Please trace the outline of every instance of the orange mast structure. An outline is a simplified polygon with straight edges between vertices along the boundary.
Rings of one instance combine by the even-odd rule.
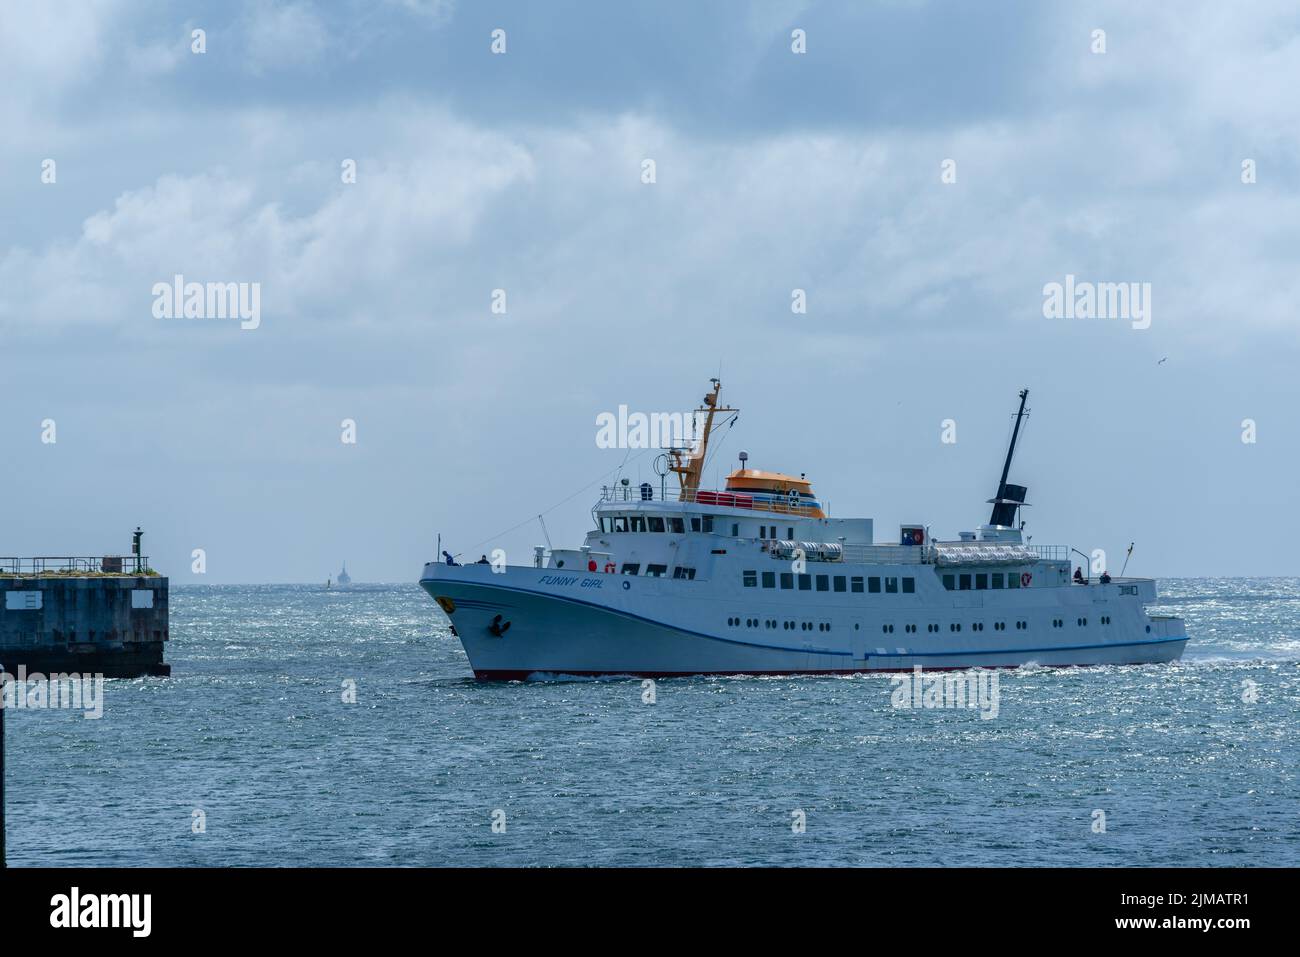
[[[676,449],[669,450],[670,470],[678,475],[681,488],[678,500],[689,501],[693,499],[699,487],[715,414],[719,412],[739,412],[736,408],[718,406],[718,400],[721,386],[718,378],[712,378],[713,391],[702,398],[702,405],[694,411],[705,414],[703,431],[695,451],[686,456],[686,450]]]

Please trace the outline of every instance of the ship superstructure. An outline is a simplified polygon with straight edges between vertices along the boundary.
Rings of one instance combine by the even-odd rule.
[[[1022,535],[1026,487],[1007,482],[1029,395],[1024,390],[989,522],[952,540],[934,539],[925,523],[902,525],[895,540],[876,542],[872,518],[830,518],[806,477],[747,468],[745,457],[720,490],[699,487],[717,412],[721,384],[715,379],[698,412],[705,425],[695,448],[667,450],[667,468],[659,486],[624,481],[604,488],[593,510],[594,527],[577,548],[536,548],[533,566],[428,563],[420,583],[450,618],[477,678],[522,679],[530,676],[627,674],[640,675],[843,673],[998,666],[1128,664],[1172,661],[1180,656],[1187,640],[1182,619],[1146,613],[1157,596],[1154,579],[1074,575],[1068,546],[1029,544]]]

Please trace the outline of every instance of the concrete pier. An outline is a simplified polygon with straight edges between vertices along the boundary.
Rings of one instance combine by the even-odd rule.
[[[0,660],[11,674],[22,664],[28,672],[100,674],[109,677],[167,676],[171,668],[163,660],[164,644],[169,638],[168,579],[149,570],[147,560],[138,555],[128,558],[117,556],[59,559],[37,558],[0,558]]]

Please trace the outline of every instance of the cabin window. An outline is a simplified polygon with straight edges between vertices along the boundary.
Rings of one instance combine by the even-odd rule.
[[[794,531],[793,527],[788,527],[787,532],[787,540],[794,540]]]
[[[896,594],[898,591],[898,579],[895,577],[887,577],[884,579],[885,589],[885,593]]]
[[[972,576],[968,573],[964,573],[959,576],[959,590],[971,590],[972,582]]]
[[[649,531],[661,533],[665,531],[665,526],[664,519],[659,516],[650,516],[648,519],[648,523]]]
[[[698,517],[692,517],[690,520],[692,533],[701,531],[701,519]]]
[[[819,592],[824,592],[829,590],[829,576],[825,575],[816,575],[816,590]]]
[[[625,563],[622,567],[621,574],[626,575],[631,575],[635,576],[639,573],[640,567],[640,563]]]
[[[859,576],[851,576],[850,583],[851,592],[856,593],[863,593],[863,577]]]
[[[714,528],[714,516],[706,515],[702,519],[702,530],[706,533],[712,533]]]
[[[1013,572],[1007,573],[1007,584],[1008,588],[1015,589],[1020,587],[1020,580],[1019,573]]]
[[[811,590],[812,584],[812,576],[807,574],[798,574],[798,590],[802,591]]]
[[[977,573],[975,576],[975,586],[976,590],[988,590],[988,573]]]
[[[762,573],[762,587],[768,589],[775,588],[775,572],[766,571]]]
[[[612,519],[613,525],[613,531],[617,533],[622,533],[628,531],[627,518],[624,516],[617,516]]]
[[[881,592],[881,581],[880,577],[873,576],[868,578],[868,590],[870,593],[877,594]]]
[[[915,593],[915,578],[911,577],[904,577],[902,580],[902,592],[906,594],[911,594]]]
[[[746,570],[742,572],[742,581],[744,587],[757,587],[757,570]]]
[[[678,565],[674,570],[673,579],[680,579],[693,580],[695,576],[695,569]]]
[[[991,574],[991,586],[993,590],[1004,589],[1005,574],[1001,572],[996,572]]]
[[[946,590],[954,590],[956,584],[955,579],[955,575],[951,574],[945,574],[943,577],[943,585]]]
[[[630,518],[630,532],[646,532],[646,521],[644,516],[640,515],[635,515]]]
[[[647,576],[656,577],[661,577],[667,572],[667,566],[663,564],[648,564],[646,571]]]
[[[846,591],[846,576],[834,576],[833,581],[833,590],[838,593],[842,593]]]
[[[793,573],[780,573],[780,588],[784,590],[790,590],[794,588]]]
[[[667,519],[669,531],[673,533],[681,534],[684,533],[684,522],[682,518],[678,517],[672,517]]]
[[[733,523],[731,527],[732,531],[731,532],[731,537],[739,537],[739,527],[738,523]]]

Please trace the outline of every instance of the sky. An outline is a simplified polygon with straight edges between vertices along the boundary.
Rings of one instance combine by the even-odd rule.
[[[743,448],[752,467],[806,474],[833,516],[874,518],[879,542],[915,521],[948,538],[987,521],[1020,388],[1029,388],[1031,414],[1010,479],[1029,487],[1026,533],[1037,543],[1105,550],[1112,570],[1135,542],[1127,573],[1162,577],[1300,575],[1296,474],[1300,471],[1300,103],[1300,9],[1292,3],[671,2],[648,4],[414,1],[56,2],[0,5],[0,444],[5,454],[0,556],[125,553],[139,524],[152,565],[178,583],[324,582],[346,560],[355,581],[415,581],[438,542],[470,559],[497,546],[523,565],[547,533],[556,546],[581,542],[602,481],[652,479],[655,451],[598,447],[597,416],[690,410],[716,375],[740,416],[715,445],[705,484],[721,483]],[[1149,290],[1149,324],[1116,317],[1047,318],[1044,288],[1067,278]],[[258,321],[160,315],[158,288],[175,278],[258,289]]]

